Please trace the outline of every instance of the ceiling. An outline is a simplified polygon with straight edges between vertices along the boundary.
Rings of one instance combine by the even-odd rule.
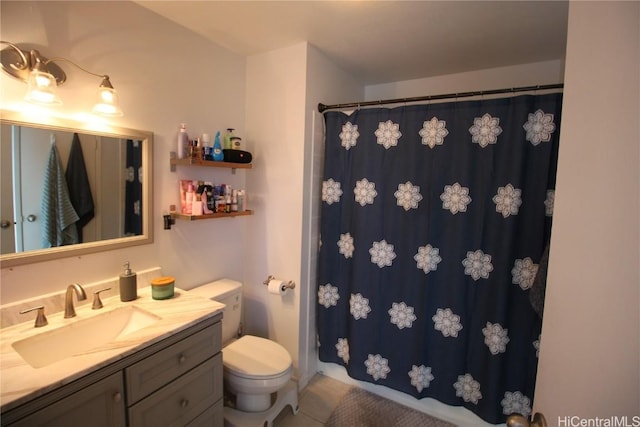
[[[334,62],[355,76],[365,85],[375,84],[564,58],[565,54],[568,2],[564,1],[355,1],[264,1],[136,1],[140,5],[185,27],[227,49],[246,56],[257,54],[307,41],[318,48]]]

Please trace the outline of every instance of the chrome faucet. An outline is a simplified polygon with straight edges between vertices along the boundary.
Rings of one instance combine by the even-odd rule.
[[[76,316],[75,310],[73,302],[73,294],[75,290],[77,297],[78,301],[83,300],[87,298],[84,290],[80,284],[74,283],[75,284],[70,284],[67,288],[65,296],[65,311],[64,318],[71,318]]]

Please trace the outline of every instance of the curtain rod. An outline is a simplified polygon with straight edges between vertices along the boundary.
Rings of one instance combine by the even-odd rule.
[[[392,99],[373,101],[368,101],[328,105],[318,103],[318,111],[321,113],[329,109],[337,109],[386,104],[403,103],[424,101],[471,97],[476,96],[510,93],[541,90],[557,89],[561,89],[565,86],[562,84],[551,84],[547,85],[540,85],[523,87],[499,89],[493,90],[479,91],[433,95],[416,97]]]

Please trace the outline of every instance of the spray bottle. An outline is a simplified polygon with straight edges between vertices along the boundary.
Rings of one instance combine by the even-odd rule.
[[[222,161],[224,160],[224,156],[221,143],[220,140],[220,131],[217,131],[214,142],[213,149],[213,160],[216,161]]]

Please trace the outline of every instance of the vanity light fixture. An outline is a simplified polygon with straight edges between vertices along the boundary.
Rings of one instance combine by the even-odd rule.
[[[14,77],[27,83],[28,87],[25,98],[28,102],[47,105],[61,105],[62,101],[56,92],[56,87],[63,84],[66,80],[66,74],[55,62],[67,62],[87,73],[102,79],[101,83],[98,89],[98,100],[92,111],[96,114],[112,117],[118,117],[124,115],[119,106],[118,96],[110,81],[109,76],[94,73],[65,58],[59,57],[48,59],[41,55],[37,50],[33,49],[27,52],[14,44],[6,41],[0,41],[0,45],[5,43],[8,47],[0,51],[0,61],[2,70]]]

